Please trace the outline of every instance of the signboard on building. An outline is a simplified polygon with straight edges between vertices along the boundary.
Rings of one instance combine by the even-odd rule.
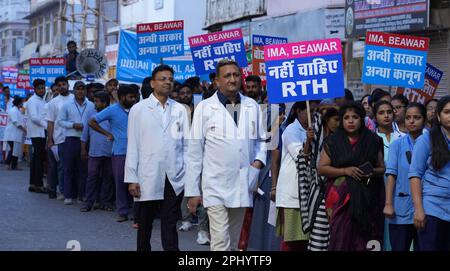
[[[195,77],[196,75],[193,61],[191,60],[163,60],[164,64],[168,65],[173,68],[175,73],[174,76],[174,80],[179,82],[183,82],[187,79],[191,77]]]
[[[419,89],[399,87],[397,89],[397,94],[402,94],[407,97],[410,102],[416,102],[424,104],[429,100],[433,99],[436,90],[442,77],[443,72],[428,63],[427,62],[425,73],[425,81],[423,89]]]
[[[228,58],[236,61],[241,68],[245,68],[248,64],[241,29],[234,29],[225,31],[189,37],[189,42],[196,71],[196,75],[207,74],[215,72],[216,64],[222,59]]]
[[[46,86],[50,87],[54,82],[55,79],[60,76],[66,76],[65,58],[32,58],[29,60],[30,68],[30,80],[31,82],[38,78],[42,79],[46,81]]]
[[[329,39],[325,40],[308,41],[278,45],[265,46],[264,50],[266,66],[267,86],[268,91],[269,103],[280,103],[340,97],[344,97],[344,78],[342,58],[342,49],[340,39]]]
[[[345,0],[345,37],[348,38],[362,37],[366,35],[366,31],[393,32],[408,32],[422,30],[428,27],[429,23],[429,0],[402,1],[394,0]]]
[[[252,74],[260,76],[263,82],[265,86],[266,76],[264,57],[264,46],[268,45],[279,44],[284,44],[288,42],[288,39],[284,37],[276,37],[257,35],[253,35],[252,38]]]
[[[152,23],[140,24],[137,25],[137,40],[138,38],[137,54],[139,59],[159,59],[165,57],[177,56],[184,55],[184,47],[183,49],[184,39],[183,33],[184,23],[181,19],[177,21],[172,21]]]
[[[429,42],[429,38],[392,34],[377,32],[367,32],[364,62],[362,74],[362,81],[368,84],[379,84],[395,86],[400,86],[412,88],[422,88],[424,84],[425,71]]]

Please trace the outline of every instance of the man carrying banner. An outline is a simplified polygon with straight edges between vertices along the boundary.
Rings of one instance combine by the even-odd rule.
[[[215,251],[236,250],[246,207],[252,207],[253,198],[253,192],[256,187],[259,171],[266,163],[265,136],[262,127],[262,113],[257,103],[253,100],[240,94],[241,75],[238,64],[234,61],[225,58],[217,64],[217,75],[216,82],[220,90],[211,97],[199,103],[194,114],[187,157],[187,166],[185,190],[185,196],[190,197],[188,207],[192,213],[196,212],[197,207],[202,202],[207,211],[210,223],[211,245],[211,250]]]

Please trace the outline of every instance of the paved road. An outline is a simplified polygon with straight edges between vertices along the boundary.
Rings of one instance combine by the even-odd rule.
[[[65,251],[69,240],[77,240],[80,244],[81,250],[96,251],[130,251],[135,250],[136,230],[132,229],[130,221],[121,223],[115,222],[116,213],[97,210],[85,214],[79,211],[81,205],[76,203],[70,206],[66,206],[60,201],[54,199],[50,200],[46,194],[31,193],[27,191],[28,185],[29,168],[23,163],[19,165],[24,169],[20,171],[7,171],[4,165],[0,163],[0,197],[1,201],[0,208],[0,250],[5,251],[13,250],[48,251]],[[179,233],[180,250],[193,251],[209,250],[209,246],[201,246],[196,243],[196,230]],[[160,222],[156,220],[153,228],[152,245],[153,250],[160,251],[162,247],[160,241]]]

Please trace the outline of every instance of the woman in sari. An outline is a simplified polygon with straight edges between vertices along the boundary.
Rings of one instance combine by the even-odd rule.
[[[326,208],[330,226],[330,241],[328,251],[342,251],[376,249],[380,249],[383,236],[383,223],[384,191],[383,175],[385,170],[383,158],[383,145],[381,139],[364,126],[365,109],[359,104],[352,102],[342,106],[339,112],[340,126],[335,132],[326,139],[319,163],[318,174],[327,177]],[[374,169],[364,170],[361,166],[368,161]]]

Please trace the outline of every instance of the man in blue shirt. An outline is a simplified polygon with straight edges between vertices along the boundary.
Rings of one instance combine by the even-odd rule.
[[[65,139],[64,144],[64,196],[65,198],[64,203],[67,205],[73,204],[72,199],[77,196],[82,201],[85,196],[86,169],[87,165],[85,161],[81,161],[80,157],[81,151],[81,142],[80,138],[83,130],[83,126],[90,112],[94,110],[94,105],[86,99],[86,91],[85,84],[79,80],[74,86],[74,90],[75,98],[64,104],[58,117],[58,124],[64,128]]]
[[[136,103],[138,95],[138,91],[128,85],[121,85],[118,90],[119,103],[113,105],[98,113],[95,118],[89,121],[89,125],[90,127],[106,136],[109,140],[113,141],[112,163],[114,179],[116,186],[116,208],[119,215],[117,219],[118,222],[122,222],[128,220],[128,216],[131,212],[132,198],[128,191],[128,185],[124,183],[124,170],[127,145],[128,114],[131,107]],[[99,123],[106,120],[110,121],[111,133],[102,128]]]
[[[96,200],[100,205],[100,209],[112,211],[112,205],[114,186],[112,171],[111,155],[112,153],[112,142],[104,135],[94,130],[88,126],[88,122],[95,117],[96,114],[109,106],[109,96],[106,92],[100,91],[95,94],[94,97],[95,108],[97,112],[92,111],[87,118],[84,124],[83,131],[81,138],[81,157],[88,160],[88,174],[86,182],[86,193],[87,199],[84,205],[80,210],[82,212],[87,212],[91,210]],[[100,123],[100,126],[107,131],[111,132],[110,123],[106,120]]]

